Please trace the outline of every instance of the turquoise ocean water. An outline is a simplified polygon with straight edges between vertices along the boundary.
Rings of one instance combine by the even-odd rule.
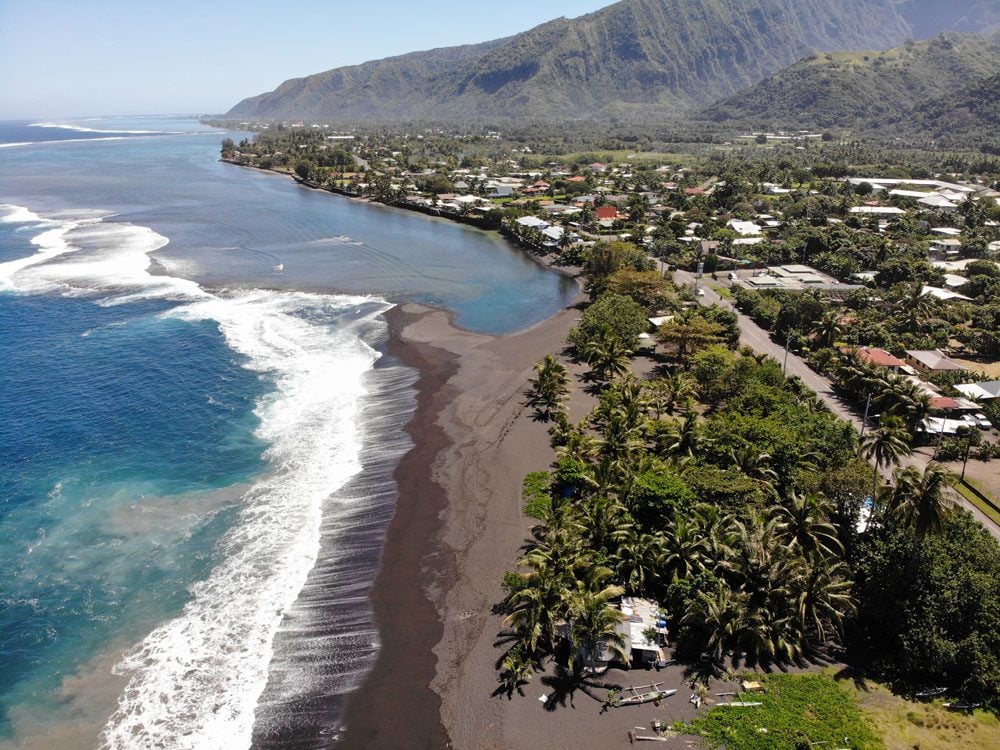
[[[0,747],[139,747],[198,748],[280,746],[283,733],[303,738],[302,724],[314,725],[318,747],[336,724],[336,697],[354,688],[370,663],[378,642],[365,599],[394,497],[391,467],[408,446],[400,428],[412,410],[414,374],[384,355],[384,312],[403,299],[452,309],[460,326],[493,334],[518,330],[550,316],[573,298],[574,284],[542,269],[494,235],[405,212],[353,202],[216,162],[221,133],[179,116],[42,123],[0,123],[0,566]]]

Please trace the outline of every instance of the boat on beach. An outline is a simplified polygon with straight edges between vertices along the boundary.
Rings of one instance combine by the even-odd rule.
[[[620,697],[618,701],[618,705],[639,705],[644,703],[657,701],[674,695],[677,691],[676,689],[660,690],[659,687],[663,683],[653,683],[646,686],[632,686],[627,689],[627,694]]]

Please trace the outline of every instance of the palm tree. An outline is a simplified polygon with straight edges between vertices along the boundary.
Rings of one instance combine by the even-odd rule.
[[[912,436],[906,430],[902,419],[897,416],[885,416],[881,419],[879,428],[870,432],[864,439],[862,444],[865,457],[874,461],[877,469],[899,464],[902,459],[911,453],[909,442]]]
[[[508,598],[507,605],[510,611],[503,622],[514,629],[523,645],[526,657],[534,661],[545,651],[551,647],[555,640],[557,624],[565,607],[566,598],[568,594],[565,582],[562,577],[552,570],[543,569],[524,575],[524,587],[513,592]]]
[[[657,561],[663,572],[664,577],[674,582],[686,579],[702,568],[707,550],[705,540],[695,520],[679,512],[675,512],[663,536],[663,541]]]
[[[732,645],[741,627],[740,622],[742,615],[746,608],[747,597],[744,593],[731,590],[723,585],[712,591],[699,591],[689,605],[681,621],[683,625],[690,625],[704,632],[707,636],[704,645],[705,652],[710,655],[714,664],[721,664],[725,653]]]
[[[669,456],[694,456],[701,442],[699,427],[698,414],[693,411],[687,414],[682,422],[678,425],[677,430],[669,439],[663,451]]]
[[[912,436],[924,422],[931,410],[931,402],[930,397],[917,383],[899,376],[893,376],[886,379],[886,387],[878,391],[874,401],[885,413],[902,417]]]
[[[627,592],[634,594],[642,594],[658,571],[657,561],[662,552],[665,539],[662,533],[651,534],[647,533],[637,534],[635,528],[631,528],[618,538],[618,546],[612,558],[612,563],[617,579],[623,583]]]
[[[828,560],[816,560],[799,583],[796,599],[797,614],[802,632],[811,636],[818,645],[828,642],[832,636],[841,634],[844,621],[855,609],[854,599],[851,594],[851,580],[845,564],[841,562],[832,563]]]
[[[600,335],[589,340],[583,345],[581,354],[584,360],[592,369],[593,373],[597,380],[604,382],[611,380],[628,372],[632,351],[615,335]]]
[[[778,474],[771,466],[772,456],[767,453],[758,451],[751,443],[745,442],[738,447],[729,450],[729,457],[735,467],[747,476],[761,481],[773,491],[778,480]]]
[[[586,538],[589,548],[596,551],[616,549],[615,540],[632,527],[626,509],[618,500],[605,495],[596,495],[578,503],[576,507],[578,512],[576,519],[580,526],[582,535]]]
[[[930,295],[925,294],[923,290],[923,282],[917,281],[902,286],[896,304],[905,331],[912,333],[920,332],[923,320],[932,314],[936,305],[936,299]]]
[[[521,687],[529,682],[533,673],[532,660],[528,655],[522,643],[518,641],[506,652],[500,664],[500,681],[507,694],[508,698],[512,696],[515,690],[521,692]]]
[[[624,588],[617,585],[608,585],[597,591],[581,586],[571,595],[569,608],[571,640],[576,648],[571,654],[570,662],[575,672],[579,667],[578,657],[582,657],[583,664],[599,660],[608,651],[620,661],[627,662],[629,658],[628,643],[624,635],[617,628],[624,618],[624,614],[617,608],[609,604],[610,600],[624,594]]]
[[[680,371],[675,371],[662,378],[653,381],[648,387],[653,397],[653,402],[657,411],[657,419],[663,411],[672,416],[677,405],[697,396],[697,382],[690,374]]]
[[[819,496],[799,495],[793,491],[785,502],[772,510],[772,517],[778,521],[777,536],[792,550],[800,550],[804,557],[811,559],[817,556],[824,559],[832,558],[843,553],[843,548],[840,542],[834,525],[828,522],[829,508]]]
[[[643,437],[643,431],[641,425],[630,425],[626,416],[616,413],[603,427],[603,437],[601,441],[601,454],[615,461],[622,462],[628,461],[644,446]]]
[[[693,510],[693,517],[698,527],[703,543],[703,563],[705,567],[721,574],[732,570],[732,562],[734,554],[733,542],[737,535],[733,523],[734,517],[723,514],[718,505],[707,503],[699,503]]]
[[[832,348],[843,331],[840,321],[840,315],[838,311],[834,310],[827,310],[812,328],[811,333],[815,338],[816,343],[822,348]]]
[[[529,381],[530,388],[527,393],[528,399],[528,405],[535,409],[536,413],[541,421],[550,421],[555,413],[562,411],[562,402],[568,392],[568,377],[566,368],[550,354],[534,366],[536,376]]]
[[[913,529],[920,538],[930,533],[938,533],[942,530],[944,521],[952,507],[952,502],[947,496],[947,488],[953,485],[956,480],[955,474],[939,464],[930,463],[921,474],[915,467],[907,467],[896,472],[894,476],[895,482],[888,499],[888,511]]]

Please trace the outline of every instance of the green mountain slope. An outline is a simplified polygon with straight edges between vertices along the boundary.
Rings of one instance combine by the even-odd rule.
[[[574,118],[607,114],[635,108],[660,113],[706,105],[746,87],[815,51],[885,48],[901,43],[915,31],[906,13],[927,10],[920,0],[625,0],[577,19],[558,19],[510,38],[482,44],[413,54],[338,69],[286,82],[274,91],[240,102],[226,116],[234,118],[388,119],[393,118]],[[953,8],[983,5],[982,0],[948,0]],[[921,28],[935,25],[921,15]]]
[[[971,34],[943,34],[930,40],[908,44],[881,52],[833,53],[814,55],[707,109],[704,117],[717,122],[733,121],[733,124],[820,128],[839,127],[861,130],[898,124],[913,107],[953,93],[970,83],[1000,72],[1000,45],[997,38]]]
[[[969,84],[958,91],[918,105],[908,112],[900,124],[901,131],[913,134],[923,134],[946,144],[962,142],[973,137],[981,149],[1000,155],[1000,72]]]

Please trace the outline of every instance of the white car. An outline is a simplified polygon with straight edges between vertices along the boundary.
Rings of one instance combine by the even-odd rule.
[[[973,415],[973,416],[979,428],[986,430],[991,429],[992,423],[990,419],[983,413],[977,413]]]
[[[705,296],[705,292],[704,289],[699,287],[698,289],[697,287],[695,294],[699,297]]]

